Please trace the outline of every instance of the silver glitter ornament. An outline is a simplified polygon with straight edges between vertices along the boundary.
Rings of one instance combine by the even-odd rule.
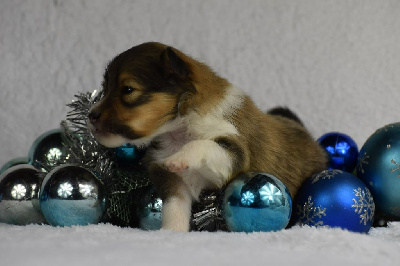
[[[42,179],[36,169],[32,166],[28,164],[21,164],[9,168],[0,175],[0,222],[19,225],[24,225],[34,223],[47,223],[40,212],[38,205],[38,193]]]
[[[97,177],[88,170],[82,167],[73,165],[63,165],[55,168],[47,174],[42,184],[40,192],[40,207],[44,216],[48,223],[54,226],[64,226],[97,224],[102,218],[106,209],[106,193],[104,185],[97,179]]]

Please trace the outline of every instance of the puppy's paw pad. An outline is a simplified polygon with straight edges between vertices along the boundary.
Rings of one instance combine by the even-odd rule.
[[[165,163],[166,168],[171,172],[178,173],[184,172],[184,171],[188,170],[189,166],[187,162],[186,161],[172,160],[167,160]]]

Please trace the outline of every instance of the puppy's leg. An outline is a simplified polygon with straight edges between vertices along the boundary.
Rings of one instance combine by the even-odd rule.
[[[163,201],[162,220],[162,228],[167,230],[180,231],[185,232],[189,231],[190,225],[192,198],[189,191],[180,191],[179,195],[172,196],[168,197]]]
[[[176,153],[165,159],[164,164],[169,171],[175,173],[182,173],[186,171],[196,170],[201,173],[205,173],[205,177],[209,179],[218,186],[222,186],[231,177],[234,166],[233,167],[232,153],[215,141],[211,140],[195,140],[186,144]]]
[[[155,164],[149,166],[150,177],[156,189],[163,201],[162,218],[162,228],[168,230],[188,232],[190,228],[191,209],[192,201],[192,196],[187,186],[178,175],[167,171],[161,167]]]

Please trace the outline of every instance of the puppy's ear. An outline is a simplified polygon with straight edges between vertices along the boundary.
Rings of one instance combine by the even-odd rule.
[[[166,68],[169,73],[173,73],[177,74],[183,78],[187,78],[188,77],[190,72],[189,68],[185,62],[178,56],[176,52],[175,53],[171,47],[167,47],[163,52],[161,56],[161,58],[164,62]]]

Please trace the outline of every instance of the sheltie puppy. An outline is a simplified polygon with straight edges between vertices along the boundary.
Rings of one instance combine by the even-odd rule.
[[[261,112],[244,92],[216,74],[211,68],[176,49],[160,43],[148,42],[134,47],[116,56],[109,64],[105,72],[103,85],[104,97],[91,108],[88,118],[88,125],[96,139],[103,145],[109,147],[117,147],[127,143],[139,146],[146,146],[145,164],[148,168],[151,180],[163,201],[162,220],[162,228],[179,231],[189,231],[192,202],[198,198],[203,189],[220,189],[240,173],[252,171],[261,171],[269,173],[280,179],[288,188],[293,198],[304,180],[326,167],[327,161],[326,153],[311,136],[294,113],[285,108],[277,108],[268,113]]]

